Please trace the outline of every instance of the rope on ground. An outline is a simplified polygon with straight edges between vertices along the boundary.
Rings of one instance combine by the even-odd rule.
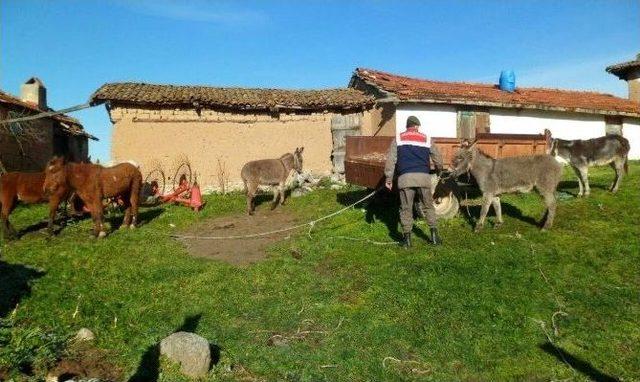
[[[329,239],[340,239],[354,241],[364,242],[375,245],[399,245],[399,243],[394,241],[383,242],[375,241],[370,239],[362,238],[357,238],[345,236],[330,236]]]
[[[71,107],[54,111],[49,111],[29,116],[9,119],[0,120],[0,124],[7,124],[11,123],[29,121],[53,116],[72,112],[93,107],[98,105],[89,102]]]
[[[186,235],[170,235],[171,237],[179,239],[213,240],[238,239],[244,239],[260,237],[294,230],[309,226],[310,226],[308,234],[309,236],[312,229],[318,222],[329,219],[342,213],[362,202],[374,196],[380,189],[376,189],[364,197],[353,203],[339,210],[315,220],[300,224],[294,226],[266,232],[243,235],[219,236],[208,236]]]

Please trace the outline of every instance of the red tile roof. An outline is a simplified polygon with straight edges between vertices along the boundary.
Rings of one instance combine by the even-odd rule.
[[[370,69],[357,68],[354,74],[351,85],[358,79],[397,100],[409,102],[451,104],[511,108],[551,110],[598,114],[618,115],[640,117],[640,103],[602,93],[541,88],[518,88],[512,93],[500,90],[497,85],[477,83],[451,82],[437,81],[407,77]]]
[[[108,83],[99,88],[91,97],[91,102],[101,102],[108,101],[127,104],[148,105],[159,107],[187,107],[192,108],[196,106],[246,111],[250,110],[267,111],[274,108],[298,110],[355,109],[368,106],[374,103],[373,98],[358,90],[349,88],[337,89],[308,90],[264,89],[232,88],[222,88],[218,87],[136,83]]]
[[[83,128],[82,124],[76,119],[63,114],[53,115],[45,118],[51,118],[60,123],[60,128],[67,133],[74,136],[85,136],[94,140],[98,140],[97,138],[87,133]],[[43,113],[41,112],[51,111],[51,109],[45,110],[40,109],[38,106],[32,103],[24,101],[10,94],[0,90],[0,103],[2,103],[20,107],[36,113]]]

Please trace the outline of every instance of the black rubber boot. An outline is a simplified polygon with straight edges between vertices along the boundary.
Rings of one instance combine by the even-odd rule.
[[[436,245],[441,245],[442,243],[442,241],[438,234],[438,229],[435,227],[431,227],[430,230],[430,236],[431,244]]]
[[[403,238],[402,245],[403,248],[407,249],[411,247],[411,233],[405,233]]]

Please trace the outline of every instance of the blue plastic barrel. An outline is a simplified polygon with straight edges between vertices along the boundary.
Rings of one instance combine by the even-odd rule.
[[[514,71],[510,70],[503,70],[500,75],[499,84],[499,88],[504,91],[510,92],[514,92],[515,90],[515,75]]]

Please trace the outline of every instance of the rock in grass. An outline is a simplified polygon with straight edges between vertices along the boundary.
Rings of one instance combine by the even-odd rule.
[[[300,197],[305,195],[310,191],[308,191],[304,188],[295,188],[291,193],[291,197],[295,197],[293,198]]]
[[[208,373],[211,362],[211,354],[209,342],[204,338],[193,333],[183,332],[177,332],[163,339],[160,343],[160,354],[165,356],[171,360],[180,364],[182,373],[191,377],[200,377],[204,376]]]
[[[81,328],[76,334],[75,336],[75,340],[78,341],[91,341],[95,339],[95,336],[93,332],[89,329],[85,328]]]

